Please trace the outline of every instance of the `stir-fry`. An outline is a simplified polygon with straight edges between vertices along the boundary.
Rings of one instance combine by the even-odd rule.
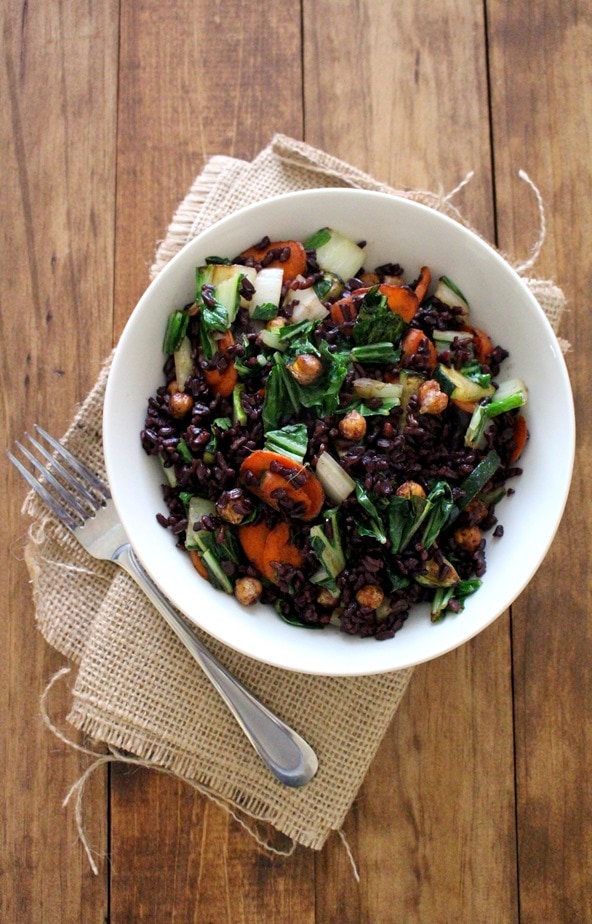
[[[365,270],[365,245],[325,227],[305,241],[261,241],[232,258],[211,257],[197,269],[195,301],[171,312],[164,336],[164,383],[149,401],[141,442],[147,454],[159,457],[164,473],[163,495],[169,514],[157,513],[158,522],[171,531],[201,577],[247,606],[259,601],[273,605],[280,616],[295,625],[320,628],[330,624],[349,634],[386,639],[401,628],[414,604],[428,600],[432,621],[462,610],[466,597],[478,589],[486,569],[486,533],[498,540],[504,532],[495,515],[496,504],[514,489],[507,486],[529,436],[522,411],[528,392],[520,378],[496,382],[507,352],[473,324],[467,299],[448,277],[436,278],[425,265],[410,280],[396,262]]]

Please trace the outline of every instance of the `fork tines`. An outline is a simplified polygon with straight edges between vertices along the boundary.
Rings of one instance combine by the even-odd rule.
[[[44,462],[43,462],[18,440],[15,445],[22,455],[29,463],[33,470],[28,469],[11,451],[7,452],[8,457],[26,481],[54,513],[60,519],[71,529],[80,526],[93,515],[111,496],[109,491],[102,481],[55,439],[42,428],[35,423],[36,433],[54,450],[53,454],[40,442],[29,433],[25,433],[26,438]]]

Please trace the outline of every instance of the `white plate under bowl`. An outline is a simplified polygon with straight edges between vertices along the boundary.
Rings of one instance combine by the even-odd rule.
[[[116,349],[106,391],[104,411],[104,447],[108,476],[117,509],[137,554],[154,580],[180,610],[209,634],[250,657],[290,670],[325,675],[358,675],[392,671],[432,659],[456,648],[488,626],[514,601],[540,566],[559,525],[570,484],[575,442],[573,404],[567,372],[558,342],[541,308],[522,280],[498,253],[465,228],[440,213],[406,199],[363,190],[323,189],[292,193],[239,210],[201,234],[174,257],[151,284],[132,313]],[[505,532],[502,539],[487,538],[487,572],[479,591],[467,600],[464,612],[432,625],[426,606],[418,607],[392,640],[354,639],[331,627],[319,632],[286,625],[269,606],[243,608],[230,596],[215,590],[196,574],[187,556],[176,548],[172,535],[157,524],[154,514],[165,509],[161,494],[161,471],[157,460],[146,456],[139,441],[148,399],[162,383],[162,337],[169,312],[195,299],[195,268],[211,254],[233,256],[263,237],[303,240],[322,226],[332,226],[356,240],[367,240],[367,269],[388,261],[401,263],[409,280],[415,278],[422,264],[430,266],[434,279],[443,273],[453,279],[467,297],[473,321],[511,352],[499,380],[520,375],[529,387],[528,422],[531,437],[522,458],[523,476],[515,481],[516,494],[502,500],[497,511]]]

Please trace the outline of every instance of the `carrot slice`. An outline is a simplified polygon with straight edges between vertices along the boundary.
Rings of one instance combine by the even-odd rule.
[[[476,405],[476,401],[472,401],[456,399],[451,399],[453,404],[462,411],[463,411],[471,415],[475,409]]]
[[[483,331],[477,328],[473,328],[475,352],[477,359],[484,364],[488,362],[494,349],[494,345],[490,337]]]
[[[210,580],[208,571],[199,554],[196,550],[189,550],[189,555],[194,568],[198,573],[201,577],[208,581]]]
[[[268,578],[273,583],[277,583],[277,564],[290,564],[296,567],[301,567],[304,562],[303,553],[291,542],[289,524],[283,520],[271,529],[262,521],[257,523],[239,527],[238,534],[241,545],[248,559],[264,577]]]
[[[334,323],[340,328],[345,327],[355,321],[358,312],[356,304],[351,294],[333,303],[330,309],[330,316]]]
[[[514,421],[513,449],[510,455],[509,460],[510,464],[514,464],[520,457],[526,445],[529,435],[526,420],[523,415],[517,414]]]
[[[421,330],[414,328],[410,328],[405,335],[402,341],[403,358],[409,358],[416,354],[420,354],[426,359],[426,366],[430,371],[434,369],[437,363],[437,352],[435,346],[427,335]]]
[[[487,363],[494,349],[494,345],[490,337],[481,329],[466,325],[463,325],[462,331],[470,332],[473,336],[473,341],[475,356],[479,362]]]
[[[270,529],[263,520],[259,522],[242,525],[238,527],[238,537],[245,554],[251,563],[262,573],[263,571],[264,553],[266,541],[270,533]]]
[[[407,286],[396,286],[388,284],[383,284],[379,286],[379,292],[387,298],[387,303],[392,312],[402,317],[405,322],[409,323],[416,314],[419,307],[419,300],[415,292]]]
[[[206,381],[211,390],[222,397],[227,397],[231,395],[238,380],[238,374],[235,367],[233,359],[230,359],[226,368],[222,371],[215,369],[211,369],[205,370],[204,375]],[[227,350],[235,341],[231,330],[229,328],[222,336],[218,342],[218,351],[225,355]]]
[[[271,251],[285,252],[287,247],[290,252],[288,259],[280,259],[279,255],[266,262],[264,266],[284,269],[283,283],[291,282],[296,276],[304,274],[306,269],[306,251],[300,242],[291,240],[271,242],[262,248],[255,246],[249,248],[240,255],[242,259],[252,258],[256,263],[262,263],[267,254]]]
[[[431,272],[428,266],[421,267],[420,275],[414,290],[416,296],[419,304],[421,304],[427,293],[431,280]]]
[[[256,450],[241,463],[240,471],[246,488],[275,510],[282,511],[282,500],[272,495],[277,491],[283,491],[289,500],[300,507],[300,512],[293,514],[295,518],[307,521],[315,518],[320,511],[325,497],[323,489],[317,478],[307,469],[295,460],[268,450]],[[271,471],[270,467],[274,462],[281,467],[280,471]],[[292,483],[296,477],[297,484]]]
[[[289,525],[284,520],[271,530],[265,545],[263,567],[263,574],[273,582],[277,582],[276,563],[289,564],[297,568],[303,565],[304,559],[299,549],[291,542]]]

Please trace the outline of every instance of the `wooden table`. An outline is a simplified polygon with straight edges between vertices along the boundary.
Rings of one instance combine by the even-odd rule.
[[[356,885],[343,845],[336,835],[319,854],[300,848],[288,859],[271,859],[222,810],[182,785],[155,773],[114,768],[95,774],[86,796],[85,821],[93,848],[108,855],[93,877],[76,836],[72,809],[62,810],[61,799],[89,762],[57,741],[39,721],[39,698],[49,678],[63,663],[36,631],[23,551],[26,525],[19,512],[25,488],[3,457],[2,480],[8,487],[2,524],[2,717],[5,806],[0,916],[7,924],[99,922],[322,924],[416,922],[423,924],[592,921],[591,603],[589,572],[591,315],[592,13],[586,0],[406,0],[307,0],[261,4],[238,0],[110,0],[31,3],[8,1],[3,6],[5,58],[2,70],[2,325],[3,425],[7,444],[37,421],[61,434],[147,283],[147,266],[178,202],[208,157],[218,152],[251,159],[277,130],[315,144],[396,186],[451,190],[473,169],[473,180],[454,200],[474,226],[507,253],[525,259],[539,232],[538,204],[517,171],[525,169],[539,188],[546,207],[546,241],[533,273],[561,285],[570,303],[561,332],[574,346],[568,357],[579,421],[579,454],[570,498],[559,534],[543,566],[509,613],[465,647],[418,670],[344,826],[362,878]],[[64,715],[68,696],[56,691],[51,711]]]

